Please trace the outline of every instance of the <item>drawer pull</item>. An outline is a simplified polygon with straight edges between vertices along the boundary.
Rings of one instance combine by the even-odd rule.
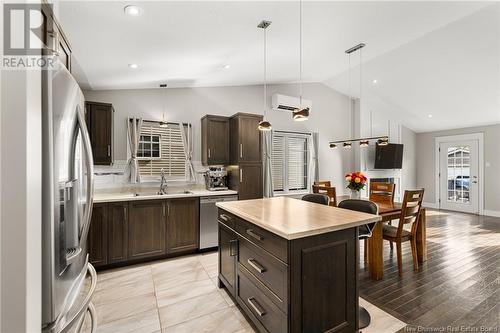
[[[260,241],[264,240],[264,237],[254,232],[253,229],[247,229],[246,232],[247,234]]]
[[[228,216],[224,214],[221,214],[220,217],[222,220],[228,222],[231,218]]]
[[[263,266],[257,261],[253,258],[248,258],[250,259],[247,259],[248,264],[252,266],[254,269],[260,273],[264,273],[266,270],[267,269]]]
[[[264,316],[266,313],[265,311],[260,309],[261,308],[257,301],[256,302],[255,298],[251,297],[252,298],[247,298],[247,301],[250,306],[255,310],[260,317]]]

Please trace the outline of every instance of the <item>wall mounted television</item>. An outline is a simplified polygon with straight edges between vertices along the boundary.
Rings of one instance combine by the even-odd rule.
[[[374,169],[401,169],[403,160],[403,144],[391,144],[383,146],[377,144],[375,154],[375,162]]]

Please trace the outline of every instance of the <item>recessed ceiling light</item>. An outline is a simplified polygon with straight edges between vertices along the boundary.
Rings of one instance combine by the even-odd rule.
[[[137,69],[139,67],[138,64],[132,63],[127,66],[132,69]]]
[[[228,64],[226,64],[221,67],[224,69],[229,69],[231,66]]]
[[[371,82],[373,82],[373,84],[377,84],[378,83],[377,79],[375,79]]]
[[[430,114],[429,113],[428,118],[432,118],[433,116],[434,115]]]
[[[142,12],[142,8],[139,7],[134,5],[129,5],[124,7],[124,11],[127,15],[134,16],[139,16]]]

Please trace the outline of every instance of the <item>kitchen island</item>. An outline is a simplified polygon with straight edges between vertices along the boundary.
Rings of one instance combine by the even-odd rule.
[[[358,297],[357,274],[358,248],[358,226],[380,220],[379,216],[330,207],[284,197],[218,203],[219,235],[219,287],[225,287],[247,317],[260,332],[280,333],[285,332],[356,332],[358,328]]]

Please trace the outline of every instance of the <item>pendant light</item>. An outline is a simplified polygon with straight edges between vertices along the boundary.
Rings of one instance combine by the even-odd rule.
[[[271,131],[272,127],[271,123],[266,119],[267,113],[267,28],[271,25],[271,21],[264,20],[259,23],[257,27],[263,29],[264,35],[264,85],[264,98],[263,103],[264,113],[263,120],[259,122],[258,129],[261,131]]]
[[[292,114],[293,120],[298,121],[304,121],[308,119],[309,115],[309,107],[303,108],[302,107],[302,51],[302,1],[300,0],[299,3],[299,108],[295,109]]]
[[[162,94],[162,110],[163,114],[162,117],[162,121],[159,122],[159,127],[162,128],[168,128],[168,124],[165,120],[165,110],[166,92],[167,84],[160,84],[160,88],[162,88],[163,89]]]

